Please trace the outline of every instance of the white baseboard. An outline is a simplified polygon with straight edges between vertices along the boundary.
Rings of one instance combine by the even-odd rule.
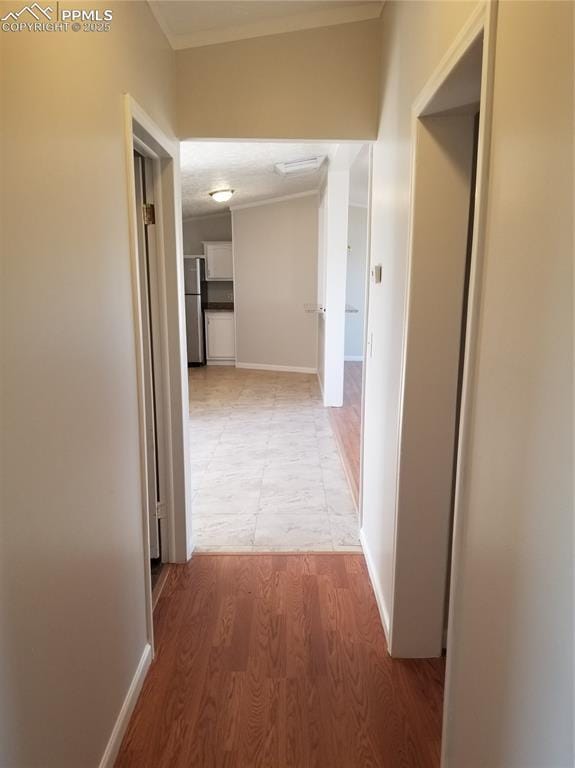
[[[363,362],[364,357],[362,356],[364,355],[356,356],[352,356],[354,355],[350,356],[346,356],[344,357],[344,361],[351,362]]]
[[[152,650],[151,646],[148,642],[145,647],[117,718],[102,758],[98,768],[113,768],[117,756],[132,713],[134,709],[144,681],[152,660]]]
[[[236,362],[236,367],[242,369],[265,370],[269,371],[288,372],[302,373],[317,374],[317,369],[312,367],[306,367],[288,366],[267,364],[251,363],[246,363]]]
[[[233,367],[236,365],[235,360],[231,359],[226,359],[224,360],[207,360],[206,362],[207,366],[229,366]]]
[[[371,583],[375,596],[382,624],[386,638],[389,652],[390,644],[390,624],[388,612],[376,578],[376,571],[364,533],[363,529],[360,529],[360,540],[363,550]]]

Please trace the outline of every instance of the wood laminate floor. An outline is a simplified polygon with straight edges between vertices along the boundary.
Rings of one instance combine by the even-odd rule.
[[[416,661],[393,660],[387,655],[385,639],[362,555],[332,554],[197,555],[187,565],[173,566],[155,612],[156,655],[130,723],[115,768],[437,768],[439,763],[444,660]]]
[[[361,414],[362,382],[362,362],[345,362],[344,375],[344,400],[342,408],[329,408],[331,424],[337,440],[345,467],[354,500],[357,505],[359,498],[360,464]]]

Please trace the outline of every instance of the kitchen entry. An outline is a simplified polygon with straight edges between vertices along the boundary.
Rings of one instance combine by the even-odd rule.
[[[192,510],[194,549],[201,551],[360,551],[358,515],[318,379],[318,247],[319,193],[325,181],[331,145],[315,143],[185,142],[181,145],[185,295],[190,409],[189,433],[193,491]]]

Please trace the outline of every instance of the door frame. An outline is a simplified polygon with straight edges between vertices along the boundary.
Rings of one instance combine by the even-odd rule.
[[[193,547],[191,533],[191,471],[189,457],[188,420],[188,391],[184,296],[182,214],[179,156],[179,142],[167,136],[129,94],[124,94],[124,135],[128,205],[128,216],[137,381],[142,509],[142,555],[148,639],[153,648],[152,594],[150,569],[149,520],[147,485],[147,453],[141,299],[135,185],[134,150],[150,158],[152,166],[156,217],[155,234],[159,326],[157,330],[161,352],[158,367],[158,376],[161,380],[163,417],[157,440],[162,442],[165,459],[165,483],[166,501],[164,526],[166,544],[163,554],[168,562],[186,562],[191,555]]]
[[[137,214],[139,268],[142,278],[139,282],[142,307],[142,329],[144,373],[143,380],[147,404],[152,403],[151,414],[146,407],[147,498],[150,530],[153,522],[157,529],[159,542],[158,555],[153,555],[152,544],[153,536],[150,534],[150,558],[159,556],[162,563],[167,562],[169,558],[168,550],[167,521],[165,513],[168,491],[166,465],[166,443],[161,439],[165,434],[165,412],[164,384],[161,374],[164,364],[163,353],[163,341],[161,332],[162,318],[159,308],[160,275],[157,245],[158,240],[155,222],[146,224],[143,217]],[[156,206],[154,157],[144,142],[134,136],[134,149],[142,163],[140,170],[136,175],[139,179],[136,183],[136,205],[145,202]],[[145,252],[139,252],[142,245]],[[149,450],[153,442],[153,450]]]
[[[407,286],[405,297],[400,407],[398,412],[397,451],[400,456],[403,442],[406,372],[412,284],[417,176],[418,139],[421,119],[425,117],[433,101],[461,60],[482,35],[483,51],[481,71],[480,110],[474,227],[471,260],[466,338],[458,446],[457,451],[454,502],[453,532],[450,538],[452,557],[450,573],[450,595],[448,617],[448,657],[446,683],[446,702],[449,693],[450,655],[453,610],[456,600],[462,545],[465,534],[467,479],[465,471],[473,404],[474,364],[477,345],[478,319],[481,301],[482,266],[484,258],[494,73],[495,51],[496,2],[486,0],[478,5],[413,103],[411,114],[411,170]],[[410,652],[406,654],[396,643],[396,635],[398,552],[398,528],[402,523],[400,491],[401,462],[398,462],[396,480],[395,534],[393,546],[392,593],[389,632],[390,652],[393,656],[430,655]]]
[[[398,452],[401,444],[401,428],[403,417],[403,399],[409,311],[411,264],[413,250],[416,158],[418,129],[419,120],[462,58],[477,40],[483,34],[483,51],[481,72],[480,113],[477,158],[476,192],[466,328],[466,341],[461,398],[459,440],[457,450],[452,541],[452,556],[450,572],[450,592],[447,634],[447,661],[443,710],[441,765],[447,765],[446,748],[449,725],[446,715],[449,711],[451,694],[451,668],[453,649],[456,644],[453,640],[453,618],[458,598],[459,575],[461,568],[463,546],[466,533],[466,516],[469,478],[466,470],[472,426],[472,415],[474,404],[474,386],[482,292],[483,266],[485,258],[491,135],[494,81],[497,10],[497,0],[483,0],[473,12],[413,104],[411,118],[411,170],[408,260],[408,284],[406,294],[402,365],[402,393],[398,421]],[[395,582],[396,556],[394,541],[394,565],[392,578]],[[396,493],[396,533],[398,510]],[[393,623],[393,603],[390,618]],[[392,589],[395,596],[395,583]]]
[[[462,568],[462,555],[466,531],[466,517],[469,486],[468,459],[472,433],[476,367],[486,242],[494,84],[498,0],[484,0],[462,31],[453,53],[451,70],[459,59],[472,44],[479,34],[483,34],[483,53],[476,169],[475,205],[468,296],[465,349],[461,390],[459,437],[457,446],[451,566],[449,576],[450,581],[447,629],[447,657],[444,693],[441,750],[441,766],[447,766],[446,746],[449,725],[447,716],[451,702],[451,674],[454,630],[453,619],[458,595],[459,575]],[[437,87],[433,89],[433,94],[440,87],[436,79]],[[442,82],[448,76],[446,70]],[[431,93],[426,103],[433,97]]]
[[[365,450],[364,439],[364,433],[366,414],[365,404],[366,388],[366,374],[368,355],[368,345],[371,354],[371,348],[369,326],[369,312],[372,262],[371,235],[372,213],[373,158],[373,142],[366,142],[369,148],[368,193],[366,232],[366,257],[364,281],[365,281],[364,304],[363,345],[360,428],[360,468],[358,502],[358,517],[360,531],[363,524],[363,494],[364,472],[364,454]]]

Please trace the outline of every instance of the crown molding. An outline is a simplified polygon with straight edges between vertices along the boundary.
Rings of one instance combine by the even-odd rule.
[[[230,207],[222,211],[213,212],[201,214],[194,214],[187,216],[182,216],[182,222],[204,219],[220,218],[221,217],[230,215]]]
[[[148,4],[155,18],[169,42],[173,50],[177,50],[214,45],[248,39],[356,22],[378,18],[381,14],[383,3],[375,0],[337,8],[332,7],[312,12],[295,14],[281,18],[271,19],[234,26],[199,31],[186,34],[175,34],[169,27],[163,15],[161,0],[148,0]]]
[[[314,196],[318,196],[319,190],[316,189],[308,191],[277,197],[263,199],[261,200],[230,206],[230,210],[233,212],[239,210],[257,207],[284,202],[294,199],[309,197]]]

